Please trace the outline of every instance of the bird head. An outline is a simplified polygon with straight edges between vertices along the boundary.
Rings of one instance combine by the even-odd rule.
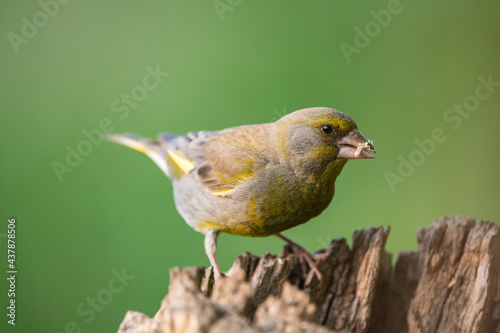
[[[349,159],[371,159],[375,150],[371,141],[367,140],[359,131],[355,122],[347,115],[335,109],[319,107],[298,110],[283,117],[274,123],[278,149],[282,157],[301,163],[311,164],[319,169],[333,161],[345,163]]]

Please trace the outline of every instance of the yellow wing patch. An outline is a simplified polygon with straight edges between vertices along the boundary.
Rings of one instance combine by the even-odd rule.
[[[210,193],[214,195],[214,196],[223,197],[230,196],[234,191],[234,189],[232,188],[228,189],[220,190],[210,190]]]
[[[198,181],[205,187],[215,196],[220,197],[227,197],[232,195],[238,185],[246,179],[252,177],[257,170],[265,165],[268,162],[258,154],[250,149],[238,147],[230,147],[230,148],[212,152],[212,154],[208,155],[206,161],[201,165],[196,167],[193,173]]]
[[[190,173],[195,167],[194,163],[188,158],[178,151],[173,149],[169,149],[167,153],[167,163],[169,167],[170,173],[177,178],[179,178],[184,174]],[[234,191],[232,182],[242,179],[251,175],[251,172],[247,172],[237,177],[225,177],[221,174],[216,175],[219,177],[224,178],[225,182],[217,184],[212,188],[208,187],[209,191],[214,195],[220,197],[230,196]]]
[[[177,178],[179,178],[184,174],[188,173],[194,169],[194,163],[189,159],[182,154],[175,150],[171,150],[169,149],[167,153],[168,162],[169,168],[173,170],[172,174]]]

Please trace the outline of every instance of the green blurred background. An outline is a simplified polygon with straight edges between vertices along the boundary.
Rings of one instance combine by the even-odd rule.
[[[35,1],[17,2],[10,0],[0,4],[1,60],[0,64],[1,148],[1,268],[5,273],[7,218],[17,218],[17,325],[13,328],[3,319],[0,328],[20,332],[114,332],[129,308],[154,316],[168,288],[168,269],[175,266],[209,265],[203,249],[203,237],[185,224],[174,208],[170,183],[147,156],[107,142],[89,145],[83,131],[98,131],[100,122],[106,118],[115,132],[132,132],[151,137],[162,131],[215,130],[237,125],[269,122],[297,109],[315,106],[335,107],[354,117],[365,137],[373,139],[378,153],[375,160],[350,161],[338,181],[334,202],[320,217],[285,234],[312,251],[328,245],[330,238],[350,237],[355,229],[390,224],[391,232],[387,247],[390,252],[416,248],[416,230],[441,216],[458,214],[500,222],[499,195],[500,182],[498,138],[500,87],[478,88],[487,96],[474,105],[479,76],[500,82],[500,1],[467,2],[393,1],[205,1],[73,1],[55,6],[53,0],[41,0],[53,17],[43,14],[43,5]],[[246,250],[258,255],[279,252],[283,243],[275,237],[255,239],[221,235],[217,256],[223,270],[228,269],[236,256]],[[89,153],[58,179],[53,168],[54,161],[66,165],[68,147]],[[428,140],[435,129],[441,127],[447,138],[428,155],[421,154],[414,140]],[[402,159],[420,164],[391,187],[387,179],[388,171],[396,176]],[[141,87],[149,68],[170,74],[148,92]],[[476,111],[453,115],[446,110],[465,102]],[[140,100],[130,108],[120,99],[133,91]],[[8,305],[6,279],[1,279],[2,308]],[[123,272],[135,278],[115,283],[114,274]],[[347,58],[340,45],[357,47]],[[35,32],[26,25],[35,23],[40,25]],[[358,36],[358,28],[372,36]],[[88,303],[97,297],[96,310]],[[383,14],[393,9],[390,20]],[[376,23],[375,15],[385,24]]]

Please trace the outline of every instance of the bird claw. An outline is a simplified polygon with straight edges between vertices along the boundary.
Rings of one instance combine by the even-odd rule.
[[[307,251],[306,249],[301,246],[297,244],[294,245],[290,244],[291,247],[299,261],[301,265],[303,271],[305,275],[307,271],[306,267],[306,263],[315,274],[319,280],[322,280],[322,275],[318,268],[317,267],[314,260],[315,256]]]
[[[280,234],[277,234],[278,237],[286,241],[290,246],[298,259],[305,276],[307,273],[306,263],[315,274],[320,281],[322,280],[322,275],[316,265],[314,260],[315,258],[320,259],[325,254],[320,254],[314,255],[310,253],[303,247],[284,236]]]

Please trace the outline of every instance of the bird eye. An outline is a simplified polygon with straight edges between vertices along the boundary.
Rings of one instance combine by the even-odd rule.
[[[333,131],[333,127],[330,125],[323,125],[322,127],[322,131],[326,134],[331,134]]]

